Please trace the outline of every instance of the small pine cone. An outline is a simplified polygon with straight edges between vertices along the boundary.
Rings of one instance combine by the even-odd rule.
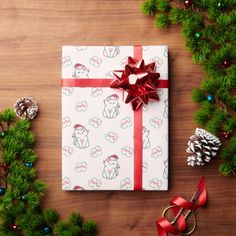
[[[30,97],[23,97],[21,98],[20,98],[15,102],[14,106],[17,117],[21,118],[22,119],[34,119],[36,117],[38,110],[38,106],[36,102]]]
[[[219,149],[221,145],[220,139],[203,129],[197,128],[196,128],[195,133],[195,134],[191,136],[189,141],[188,143],[188,147],[186,151],[190,154],[187,159],[187,164],[191,166],[199,165],[203,165],[211,160],[211,158],[216,156]]]

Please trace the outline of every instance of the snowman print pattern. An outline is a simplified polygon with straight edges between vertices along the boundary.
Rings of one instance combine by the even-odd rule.
[[[105,158],[107,159],[103,161],[104,165],[102,176],[107,179],[109,180],[113,179],[118,176],[119,172],[120,171],[118,171],[120,167],[118,163],[118,159],[119,159],[117,155],[112,155]]]
[[[85,65],[78,63],[74,65],[74,70],[73,77],[78,78],[88,78],[89,70]]]
[[[119,96],[117,94],[113,94],[109,96],[104,100],[104,104],[105,106],[103,112],[103,116],[106,118],[110,119],[115,118],[118,114],[119,116],[119,110],[120,106],[118,102]]]
[[[119,46],[105,46],[103,51],[103,55],[108,58],[113,58],[115,57],[120,53]]]
[[[150,146],[149,133],[150,131],[145,128],[147,127],[143,127],[142,130],[143,144],[143,149],[146,149],[150,147],[151,145]]]
[[[163,111],[163,116],[166,118],[168,118],[168,100],[167,98],[164,102],[165,106],[164,113]]]
[[[89,147],[90,145],[89,138],[88,140],[88,135],[89,131],[82,125],[80,124],[76,124],[74,127],[74,132],[72,136],[73,140],[73,144],[77,147],[81,149],[84,149]]]

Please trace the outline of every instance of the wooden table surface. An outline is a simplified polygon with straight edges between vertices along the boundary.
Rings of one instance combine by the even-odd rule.
[[[191,101],[191,90],[198,86],[204,75],[200,66],[192,63],[190,54],[184,49],[184,42],[178,26],[172,27],[167,31],[162,31],[155,28],[151,17],[143,15],[140,11],[141,0],[18,0],[1,0],[0,11],[0,101],[1,109],[12,107],[15,100],[22,96],[33,96],[40,106],[40,112],[37,119],[33,123],[33,130],[37,137],[36,149],[39,159],[37,163],[38,177],[48,185],[48,189],[42,203],[46,207],[57,208],[64,219],[71,211],[79,211],[87,218],[92,218],[97,221],[100,236],[151,236],[156,235],[155,219],[159,217],[173,195],[179,194],[186,198],[190,198],[201,175],[205,176],[209,195],[208,204],[204,209],[200,209],[197,215],[198,226],[194,235],[199,236],[231,236],[236,235],[236,186],[235,177],[222,177],[218,171],[219,160],[213,160],[208,166],[197,168],[191,168],[186,165],[186,144],[190,135],[194,132],[196,126],[193,121],[193,112],[199,107]],[[170,103],[170,154],[169,191],[163,192],[62,192],[61,187],[61,95],[60,91],[61,65],[61,45],[79,45],[100,45],[167,44],[169,49],[170,78],[171,82]]]

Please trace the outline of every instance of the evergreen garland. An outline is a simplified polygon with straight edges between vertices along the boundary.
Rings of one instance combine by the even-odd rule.
[[[221,136],[224,140],[222,149],[220,155],[223,161],[219,168],[221,173],[226,176],[231,175],[236,173],[236,139],[235,135],[236,125],[236,98],[235,94],[236,84],[236,66],[235,62],[236,58],[236,0],[175,0],[171,1],[163,0],[146,0],[141,7],[144,13],[155,17],[155,23],[157,27],[166,29],[170,24],[181,24],[183,35],[186,41],[186,47],[192,54],[192,61],[202,65],[207,76],[202,80],[201,87],[193,90],[193,101],[200,103],[200,108],[195,114],[195,120],[197,124],[204,127],[213,134]]]
[[[0,175],[1,179],[0,196],[0,236],[40,236],[44,235],[63,236],[91,236],[95,235],[96,225],[92,220],[84,222],[82,217],[77,213],[72,213],[67,221],[59,221],[59,215],[55,209],[41,209],[40,204],[40,200],[45,191],[45,184],[36,178],[36,169],[33,167],[37,157],[32,148],[34,144],[35,140],[34,134],[30,130],[31,122],[26,119],[22,120],[16,119],[16,113],[12,110],[8,109],[0,113],[0,126],[1,130],[0,135],[0,144],[2,152],[2,162],[0,165]]]

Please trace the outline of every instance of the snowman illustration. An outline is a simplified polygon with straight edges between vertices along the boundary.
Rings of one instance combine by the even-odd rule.
[[[166,159],[164,162],[165,169],[164,167],[163,176],[166,180],[168,177],[168,163]]]
[[[102,175],[103,177],[109,180],[114,179],[119,174],[118,170],[120,167],[118,163],[118,159],[119,159],[117,155],[112,155],[105,158],[107,159],[103,161],[104,165],[104,167]]]
[[[143,127],[142,130],[142,137],[143,145],[143,149],[146,149],[150,147],[151,145],[150,146],[149,133],[150,131],[145,128],[147,127]]]
[[[115,57],[120,53],[119,46],[105,46],[103,51],[103,55],[108,58],[113,58]]]
[[[74,65],[74,72],[73,77],[78,78],[88,78],[89,70],[90,69],[87,69],[85,65],[78,63]]]
[[[165,104],[165,108],[163,114],[164,117],[167,118],[168,118],[168,100],[167,98],[164,102]]]
[[[109,96],[104,100],[104,102],[105,106],[103,112],[103,116],[106,118],[110,119],[115,118],[118,114],[119,116],[119,109],[120,107],[118,102],[119,96],[117,94],[113,94]]]
[[[78,191],[86,190],[84,188],[78,185],[77,185],[75,186],[74,186],[73,190]]]
[[[88,140],[88,135],[89,131],[82,125],[80,124],[76,124],[74,127],[74,132],[72,136],[73,140],[73,144],[77,147],[81,149],[84,149],[89,147],[90,145],[89,138]]]

